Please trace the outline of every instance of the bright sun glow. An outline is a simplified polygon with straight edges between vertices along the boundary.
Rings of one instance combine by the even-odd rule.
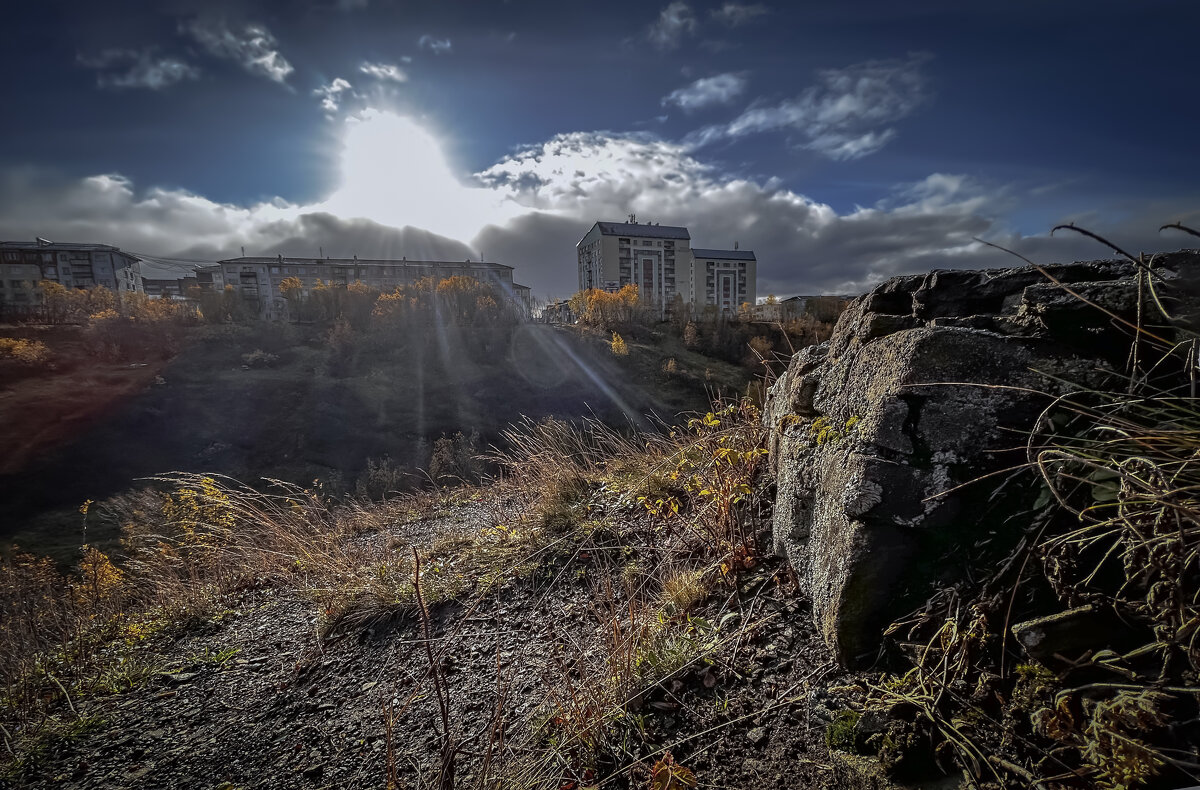
[[[519,206],[504,202],[502,195],[490,189],[464,186],[453,173],[436,138],[412,120],[389,112],[372,109],[348,120],[344,143],[341,187],[321,206],[325,210],[342,217],[361,217],[394,227],[409,225],[467,243],[488,223],[502,223],[523,212]]]

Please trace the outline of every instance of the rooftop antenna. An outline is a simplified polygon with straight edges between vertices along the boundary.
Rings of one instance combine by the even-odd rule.
[[[628,224],[637,224],[636,214],[630,213],[628,216]]]
[[[244,257],[245,257],[245,250],[244,246],[241,246],[241,256]]]
[[[739,242],[735,240],[733,248],[736,252],[739,248]]]
[[[320,258],[324,258],[323,246],[319,246],[320,256]]]

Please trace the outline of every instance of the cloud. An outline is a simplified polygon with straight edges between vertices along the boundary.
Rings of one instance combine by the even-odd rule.
[[[202,45],[212,56],[237,62],[248,73],[284,84],[294,68],[277,48],[277,41],[267,29],[261,25],[249,24],[236,32],[223,21],[208,19],[196,19],[181,25],[181,30]]]
[[[452,41],[448,38],[440,39],[428,34],[423,34],[418,41],[418,46],[422,49],[426,49],[432,52],[436,55],[449,54],[452,50]]]
[[[686,112],[690,112],[714,105],[727,104],[744,92],[746,85],[745,77],[732,73],[725,73],[710,77],[699,79],[689,85],[674,91],[662,100],[663,105],[674,105]]]
[[[752,249],[759,259],[759,294],[858,293],[890,276],[946,268],[1013,266],[1017,260],[974,240],[977,236],[1011,248],[1039,262],[1105,258],[1107,251],[1088,239],[1072,235],[1023,234],[1013,229],[1008,218],[1028,201],[1031,191],[942,172],[895,187],[873,205],[842,211],[775,181],[737,177],[699,159],[691,146],[645,134],[570,132],[515,152],[473,176],[474,185],[463,183],[443,159],[437,138],[408,119],[376,111],[348,119],[343,185],[327,199],[304,205],[275,200],[247,205],[220,203],[186,190],[138,187],[115,173],[71,180],[33,169],[0,171],[0,237],[102,242],[153,255],[214,260],[236,255],[243,244],[251,254],[313,255],[320,246],[331,256],[487,259],[516,266],[515,279],[533,287],[536,296],[567,296],[577,288],[574,245],[597,219],[619,220],[632,211],[645,221],[688,226],[695,246]],[[1200,209],[1182,199],[1145,206],[1123,215],[1101,204],[1093,216],[1061,212],[1046,218],[1044,228],[1072,219],[1136,250],[1150,252],[1187,246],[1187,237],[1157,233],[1158,225],[1171,221],[1200,225]],[[423,185],[415,193],[405,178]]]
[[[800,133],[800,146],[835,160],[859,158],[878,151],[898,134],[892,124],[907,116],[929,99],[929,93],[922,67],[931,57],[919,52],[905,59],[867,61],[841,69],[822,70],[819,74],[819,84],[809,88],[798,97],[773,105],[751,107],[727,125],[710,126],[693,133],[688,140],[699,147],[721,139],[734,139],[760,133],[782,130]]]
[[[314,95],[322,97],[321,106],[327,113],[335,113],[339,109],[341,100],[341,93],[352,90],[352,85],[346,80],[339,77],[327,84],[319,87],[313,91]]]
[[[748,23],[770,12],[766,6],[758,3],[752,4],[742,4],[735,2],[726,2],[720,8],[711,10],[711,16],[717,21],[729,27],[738,27]]]
[[[390,81],[400,83],[408,81],[408,76],[406,72],[394,64],[382,63],[363,62],[359,67],[359,71],[382,81]]]
[[[1046,262],[1104,257],[1104,251],[1085,239],[1023,235],[1011,229],[1006,218],[1021,202],[1012,188],[980,182],[963,175],[936,173],[918,182],[898,185],[879,204],[840,213],[823,202],[788,189],[772,179],[764,182],[726,175],[696,158],[688,146],[647,136],[574,132],[514,154],[479,174],[480,180],[532,210],[529,215],[483,230],[472,243],[483,250],[502,250],[539,293],[570,294],[577,286],[570,248],[597,219],[619,220],[632,211],[643,220],[689,226],[694,246],[753,249],[759,259],[759,294],[858,293],[889,277],[941,268],[972,268],[1016,265],[1015,258],[974,241],[977,235]],[[1144,251],[1178,248],[1185,240],[1157,235],[1161,222],[1185,215],[1200,221],[1200,211],[1190,206],[1165,205],[1119,220],[1096,217],[1093,223]],[[1048,217],[1046,227],[1070,218]]]
[[[657,47],[664,50],[678,49],[684,37],[695,33],[697,26],[697,21],[689,5],[681,0],[676,0],[665,7],[660,13],[659,17],[649,28],[646,35],[648,40]]]
[[[316,207],[297,206],[278,200],[246,206],[215,202],[186,190],[154,188],[138,191],[130,180],[113,173],[66,181],[47,173],[28,169],[0,175],[0,204],[4,209],[0,232],[5,238],[43,237],[72,240],[104,240],[128,250],[149,255],[216,260],[239,255],[242,245],[248,254],[316,256],[320,246],[333,257],[407,257],[417,259],[463,260],[479,256],[469,245],[413,227],[390,227],[366,219],[337,217]]]
[[[177,58],[156,56],[152,48],[146,50],[106,49],[93,56],[79,55],[77,59],[81,65],[98,71],[96,84],[102,88],[118,90],[140,88],[154,90],[162,90],[182,81],[197,79],[201,73],[199,69]]]

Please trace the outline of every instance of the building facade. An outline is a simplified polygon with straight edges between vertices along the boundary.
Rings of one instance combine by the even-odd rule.
[[[714,305],[722,312],[737,312],[742,304],[754,305],[756,301],[756,272],[757,262],[754,252],[747,250],[727,250],[696,248],[692,250],[692,267],[690,276],[693,286],[691,303],[695,305]]]
[[[115,291],[142,291],[141,278],[137,274],[138,257],[110,245],[96,244],[55,243],[39,239],[32,242],[0,242],[0,303],[10,309],[31,309],[41,303],[41,293],[37,284],[43,280],[55,282],[69,288],[105,287]]]
[[[680,291],[679,273],[690,261],[690,236],[687,228],[635,223],[597,222],[577,245],[580,290],[591,289],[613,291],[630,284],[638,286],[640,299],[657,304],[669,304]]]
[[[428,275],[440,280],[455,276],[467,276],[495,286],[502,293],[519,304],[528,305],[528,289],[513,284],[512,267],[496,263],[467,261],[463,262],[368,259],[294,258],[278,256],[274,257],[243,257],[219,261],[215,270],[210,267],[201,267],[202,287],[211,282],[214,287],[232,286],[261,318],[274,320],[287,318],[287,305],[280,289],[283,280],[292,277],[299,278],[305,290],[311,289],[319,280],[327,284],[345,286],[359,282],[375,290],[389,292],[400,286],[407,286]]]
[[[695,313],[711,304],[722,311],[735,312],[744,301],[754,305],[756,297],[756,259],[753,251],[692,248],[690,233],[686,227],[639,224],[632,217],[630,222],[596,222],[577,245],[579,290],[592,289],[615,291],[629,284],[638,286],[640,300],[666,308],[678,297]]]

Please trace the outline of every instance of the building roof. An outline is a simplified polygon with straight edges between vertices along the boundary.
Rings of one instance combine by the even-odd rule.
[[[700,248],[692,247],[693,256],[698,259],[705,258],[727,260],[756,260],[754,252],[750,250],[727,250]]]
[[[157,280],[175,280],[194,275],[197,267],[192,264],[146,260],[142,260],[138,266],[138,272],[144,279]]]
[[[281,261],[285,264],[303,264],[349,266],[428,266],[496,268],[513,269],[514,267],[492,262],[468,260],[464,261],[443,261],[394,259],[314,258],[267,256],[248,256],[221,260],[218,264],[277,264]]]
[[[689,231],[685,227],[652,225],[652,224],[609,222],[600,221],[596,223],[602,235],[633,236],[645,238],[680,239],[690,239]]]
[[[68,243],[50,242],[44,243],[38,240],[33,241],[10,241],[0,242],[0,249],[19,250],[60,251],[106,251],[117,252],[132,258],[138,257],[111,245],[92,243]]]

